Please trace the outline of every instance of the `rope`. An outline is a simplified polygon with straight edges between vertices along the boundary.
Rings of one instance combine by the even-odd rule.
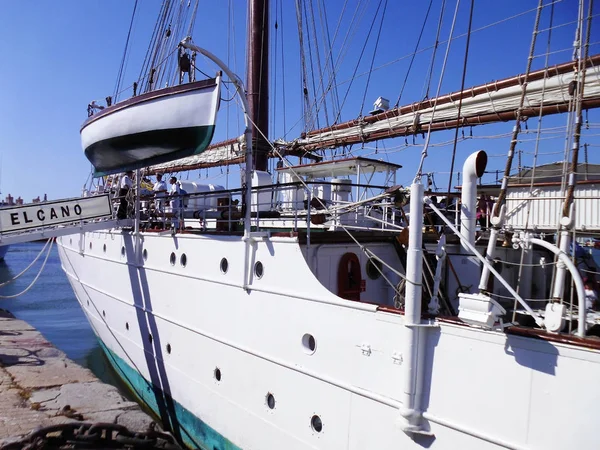
[[[426,90],[422,98],[429,98],[429,92],[435,61],[437,50],[440,44],[439,39],[443,22],[443,17],[446,3],[445,0],[442,0],[439,19],[438,20],[438,25],[436,35],[435,43],[433,49],[429,72],[425,80],[424,87],[423,85],[424,90],[426,85]],[[452,35],[450,35],[449,44],[452,39]]]
[[[418,51],[418,48],[420,44],[426,25],[432,6],[433,0],[430,0],[428,8],[424,19],[418,39],[413,52],[411,58],[403,83],[402,87],[395,105],[396,109],[398,107],[408,80],[414,61]]]
[[[521,96],[519,106],[516,112],[516,121],[513,129],[513,133],[507,159],[500,193],[492,211],[492,217],[498,217],[500,213],[500,207],[504,204],[506,196],[508,182],[518,135],[520,130],[521,116],[526,94],[528,79],[531,68],[539,26],[540,19],[543,6],[543,0],[539,0],[532,37],[526,71],[524,77]]]
[[[134,22],[136,10],[137,10],[138,0],[135,0],[134,6],[127,36],[123,55],[119,71],[117,76],[117,80],[113,96],[116,103],[122,79],[127,55],[129,47],[129,43],[132,30]]]
[[[384,8],[383,9],[380,23],[373,53],[369,69],[369,73],[366,84],[365,83],[365,88],[362,101],[360,113],[359,115],[362,116],[363,114],[364,105],[366,100],[367,93],[370,82],[371,77],[374,63],[380,39],[383,24],[387,7],[388,2],[385,0]],[[375,17],[377,17],[378,12],[381,3],[380,1]]]
[[[437,101],[440,95],[441,88],[445,72],[451,45],[452,36],[454,32],[457,17],[460,3],[460,0],[457,0],[456,6],[451,27],[449,34],[450,38],[447,45],[439,80],[434,105],[432,109],[430,121],[428,127],[428,131],[421,155],[421,158],[415,179],[415,181],[421,178],[424,161],[427,156],[427,152],[431,136],[431,125],[434,119],[437,106]],[[432,60],[432,67],[434,63]]]
[[[40,257],[48,245],[51,239],[49,239],[32,262],[21,272],[20,273],[9,280],[0,284],[0,288],[1,288],[15,281],[16,280],[30,269],[33,265]]]
[[[359,67],[363,57],[372,32],[375,24],[375,20],[380,8],[381,4],[381,0],[378,5],[377,10],[369,28],[368,32],[360,53],[352,75],[351,80],[342,101],[340,108],[343,107],[347,99],[351,89]],[[340,110],[334,120],[334,123],[338,121],[340,117],[341,113],[341,109]]]
[[[38,279],[41,275],[44,269],[51,251],[52,247],[54,243],[54,237],[48,240],[51,243],[41,267],[38,273],[28,287],[21,292],[17,294],[6,296],[0,295],[0,299],[10,299],[18,297],[28,292],[34,285]]]
[[[562,214],[565,217],[569,216],[569,210],[574,198],[574,192],[576,184],[576,174],[580,145],[581,130],[583,121],[582,108],[584,85],[585,85],[586,71],[582,63],[588,59],[589,45],[591,30],[591,20],[593,4],[593,0],[590,0],[589,5],[585,47],[583,59],[581,53],[582,44],[580,38],[581,28],[583,25],[583,0],[581,1],[581,21],[578,27],[577,39],[578,45],[575,50],[578,55],[577,61],[578,65],[577,70],[580,79],[578,80],[577,85],[576,112],[576,120],[573,138],[573,147],[571,164],[569,170],[569,182]]]
[[[451,161],[450,174],[448,181],[447,193],[450,193],[453,173],[455,163],[458,140],[459,129],[461,128],[460,122],[463,99],[463,95],[460,95],[457,115],[457,124],[455,130],[453,149]],[[461,86],[461,93],[464,91],[465,87],[467,67],[468,58],[471,34],[474,5],[474,0],[471,0],[467,35],[464,59]],[[448,208],[448,202],[446,202],[446,212]]]

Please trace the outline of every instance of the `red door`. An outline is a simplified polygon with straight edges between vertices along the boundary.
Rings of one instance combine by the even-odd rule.
[[[338,296],[349,300],[360,301],[361,283],[361,272],[359,260],[356,254],[350,252],[343,255],[338,266]]]

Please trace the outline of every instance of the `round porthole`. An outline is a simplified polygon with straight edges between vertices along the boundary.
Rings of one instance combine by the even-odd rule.
[[[166,349],[168,354],[171,354],[171,345],[169,344],[167,344]]]
[[[226,258],[222,258],[220,264],[220,269],[222,273],[227,273],[228,269],[228,261]]]
[[[323,424],[321,418],[317,415],[313,415],[311,419],[311,426],[314,431],[318,433],[322,432]]]
[[[126,247],[122,246],[121,251],[121,256],[124,257],[126,253],[125,248]]]
[[[69,244],[72,245],[72,238],[69,239]]]
[[[147,249],[144,249],[142,254],[144,262],[145,261],[146,261],[148,257],[148,253]]]
[[[262,262],[258,261],[255,263],[254,270],[255,276],[260,279],[263,276],[264,270]]]
[[[309,354],[313,354],[316,350],[316,342],[315,337],[308,333],[303,335],[302,340],[302,344],[305,352]]]
[[[103,309],[102,314],[104,318],[106,315],[105,311]]]
[[[214,376],[217,381],[221,381],[221,375],[222,377],[221,371],[217,366],[214,371]]]
[[[172,252],[170,256],[170,263],[173,267],[176,263],[176,256],[174,252]]]
[[[104,245],[103,243],[103,252],[106,253],[107,248],[105,243]]]
[[[127,321],[126,324],[126,330],[129,330],[129,325]]]
[[[92,242],[90,242],[89,244],[89,248],[91,251],[92,247]]]
[[[182,267],[186,267],[187,263],[187,257],[185,253],[183,253],[180,258],[180,263]]]
[[[274,409],[275,405],[275,399],[272,393],[268,393],[266,396],[266,403],[269,409]]]
[[[380,260],[374,258],[370,258],[367,262],[366,267],[366,273],[369,278],[373,280],[376,280],[380,278],[382,274],[382,268],[383,266]]]

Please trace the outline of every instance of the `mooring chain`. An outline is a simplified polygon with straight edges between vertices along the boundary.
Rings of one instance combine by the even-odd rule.
[[[122,425],[110,423],[91,423],[73,422],[62,424],[54,425],[37,429],[18,441],[8,443],[2,446],[0,450],[28,450],[80,448],[148,449],[181,450],[182,448],[170,434],[154,430],[156,424],[152,423],[146,432],[134,432]]]

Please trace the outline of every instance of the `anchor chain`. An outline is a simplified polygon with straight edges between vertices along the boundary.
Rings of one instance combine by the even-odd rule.
[[[139,449],[182,450],[181,446],[176,442],[173,436],[167,433],[156,431],[155,426],[152,422],[146,432],[134,432],[122,425],[110,423],[89,423],[73,422],[71,423],[59,424],[41,428],[34,430],[20,440],[8,443],[0,447],[0,450],[31,450],[96,448],[125,449]]]

